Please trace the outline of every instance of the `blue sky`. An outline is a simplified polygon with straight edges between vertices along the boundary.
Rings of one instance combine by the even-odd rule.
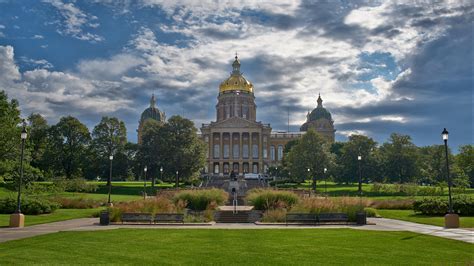
[[[106,0],[72,1],[61,0],[27,1],[0,0],[0,88],[19,101],[24,117],[34,111],[43,114],[51,124],[66,115],[76,116],[91,129],[104,116],[116,116],[126,122],[130,141],[136,141],[136,130],[141,112],[147,107],[152,93],[156,93],[158,107],[169,116],[178,114],[192,119],[198,127],[215,119],[215,106],[219,83],[229,75],[234,54],[238,51],[244,74],[254,85],[257,105],[257,119],[271,124],[274,130],[286,130],[288,107],[290,111],[290,129],[296,132],[306,117],[306,112],[316,106],[317,94],[321,93],[325,106],[332,114],[335,121],[337,140],[344,141],[350,134],[359,133],[369,135],[381,144],[394,132],[411,135],[417,145],[441,144],[440,133],[445,126],[450,132],[450,143],[454,146],[473,143],[473,28],[474,7],[471,1],[274,1],[212,1]]]

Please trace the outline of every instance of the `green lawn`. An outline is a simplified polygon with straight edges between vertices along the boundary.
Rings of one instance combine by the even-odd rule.
[[[444,226],[444,217],[436,217],[417,214],[412,210],[388,210],[380,209],[376,211],[383,217],[402,220],[419,223],[440,226]],[[474,228],[474,217],[460,217],[460,226],[463,228]]]
[[[294,264],[301,265],[332,264],[369,264],[373,265],[390,264],[404,265],[409,264],[457,264],[466,265],[474,262],[472,245],[464,242],[406,232],[390,232],[343,229],[290,229],[286,230],[268,229],[245,230],[181,229],[121,229],[117,230],[88,232],[62,232],[0,244],[0,258],[2,265],[11,264],[106,264],[152,264],[207,265],[211,264],[226,265],[234,264],[247,265],[283,265]]]
[[[34,215],[25,215],[25,225],[28,226],[59,221],[74,219],[79,218],[91,217],[95,214],[99,212],[103,208],[97,208],[95,209],[59,209],[54,212],[50,214]],[[9,225],[9,220],[10,214],[0,214],[0,227],[5,227]]]

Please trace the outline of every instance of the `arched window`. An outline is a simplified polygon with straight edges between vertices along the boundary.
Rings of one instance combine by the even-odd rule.
[[[283,147],[282,145],[278,145],[278,159],[279,161],[282,160],[283,154]]]
[[[275,148],[272,144],[272,146],[270,146],[270,158],[273,162],[275,159]]]

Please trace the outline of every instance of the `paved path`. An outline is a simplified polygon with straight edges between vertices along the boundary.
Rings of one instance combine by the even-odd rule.
[[[26,238],[44,234],[53,233],[61,231],[82,231],[109,230],[121,228],[151,228],[155,229],[166,228],[207,229],[310,229],[347,228],[362,230],[397,231],[407,231],[462,241],[474,244],[474,231],[462,229],[446,229],[442,227],[415,223],[391,219],[379,218],[369,218],[368,222],[373,224],[364,226],[348,225],[303,226],[293,225],[285,226],[284,224],[274,225],[258,225],[249,223],[235,224],[226,224],[220,223],[205,225],[135,225],[131,224],[125,225],[116,225],[102,226],[98,225],[98,218],[83,218],[46,224],[30,226],[23,228],[0,228],[0,242],[4,242],[12,240]]]

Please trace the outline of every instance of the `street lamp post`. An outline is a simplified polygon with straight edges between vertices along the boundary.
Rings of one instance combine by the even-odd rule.
[[[445,216],[445,227],[448,228],[458,228],[459,226],[459,217],[458,215],[454,213],[453,209],[452,198],[451,189],[452,183],[450,175],[449,163],[448,150],[448,146],[447,144],[449,132],[448,132],[445,127],[444,129],[441,134],[442,134],[442,138],[444,142],[445,150],[446,165],[447,175],[448,188],[449,198],[448,197],[449,203],[449,208],[448,212]]]
[[[358,182],[358,193],[360,197],[362,194],[362,186],[361,169],[361,164],[362,156],[359,154],[357,158],[358,160],[359,179]]]
[[[162,182],[163,180],[163,167],[160,167],[160,178]]]
[[[25,140],[26,142],[27,134],[26,125],[24,124],[20,135],[21,139],[21,145],[20,166],[20,174],[18,182],[18,186],[17,205],[16,211],[10,217],[10,227],[24,227],[24,216],[21,212],[21,188],[23,176],[23,170],[24,152]]]
[[[179,189],[179,172],[177,169],[176,174],[176,188]]]
[[[325,194],[327,197],[327,177],[326,172],[327,174],[327,168],[324,168],[324,173],[325,187]]]
[[[147,170],[147,166],[145,166],[144,169],[144,186],[143,195],[145,201],[146,198],[146,184]]]
[[[112,167],[113,155],[110,155],[109,158],[110,163],[109,172],[109,176],[107,181],[108,185],[108,206],[111,207],[114,205],[111,202],[111,188],[112,172]]]

